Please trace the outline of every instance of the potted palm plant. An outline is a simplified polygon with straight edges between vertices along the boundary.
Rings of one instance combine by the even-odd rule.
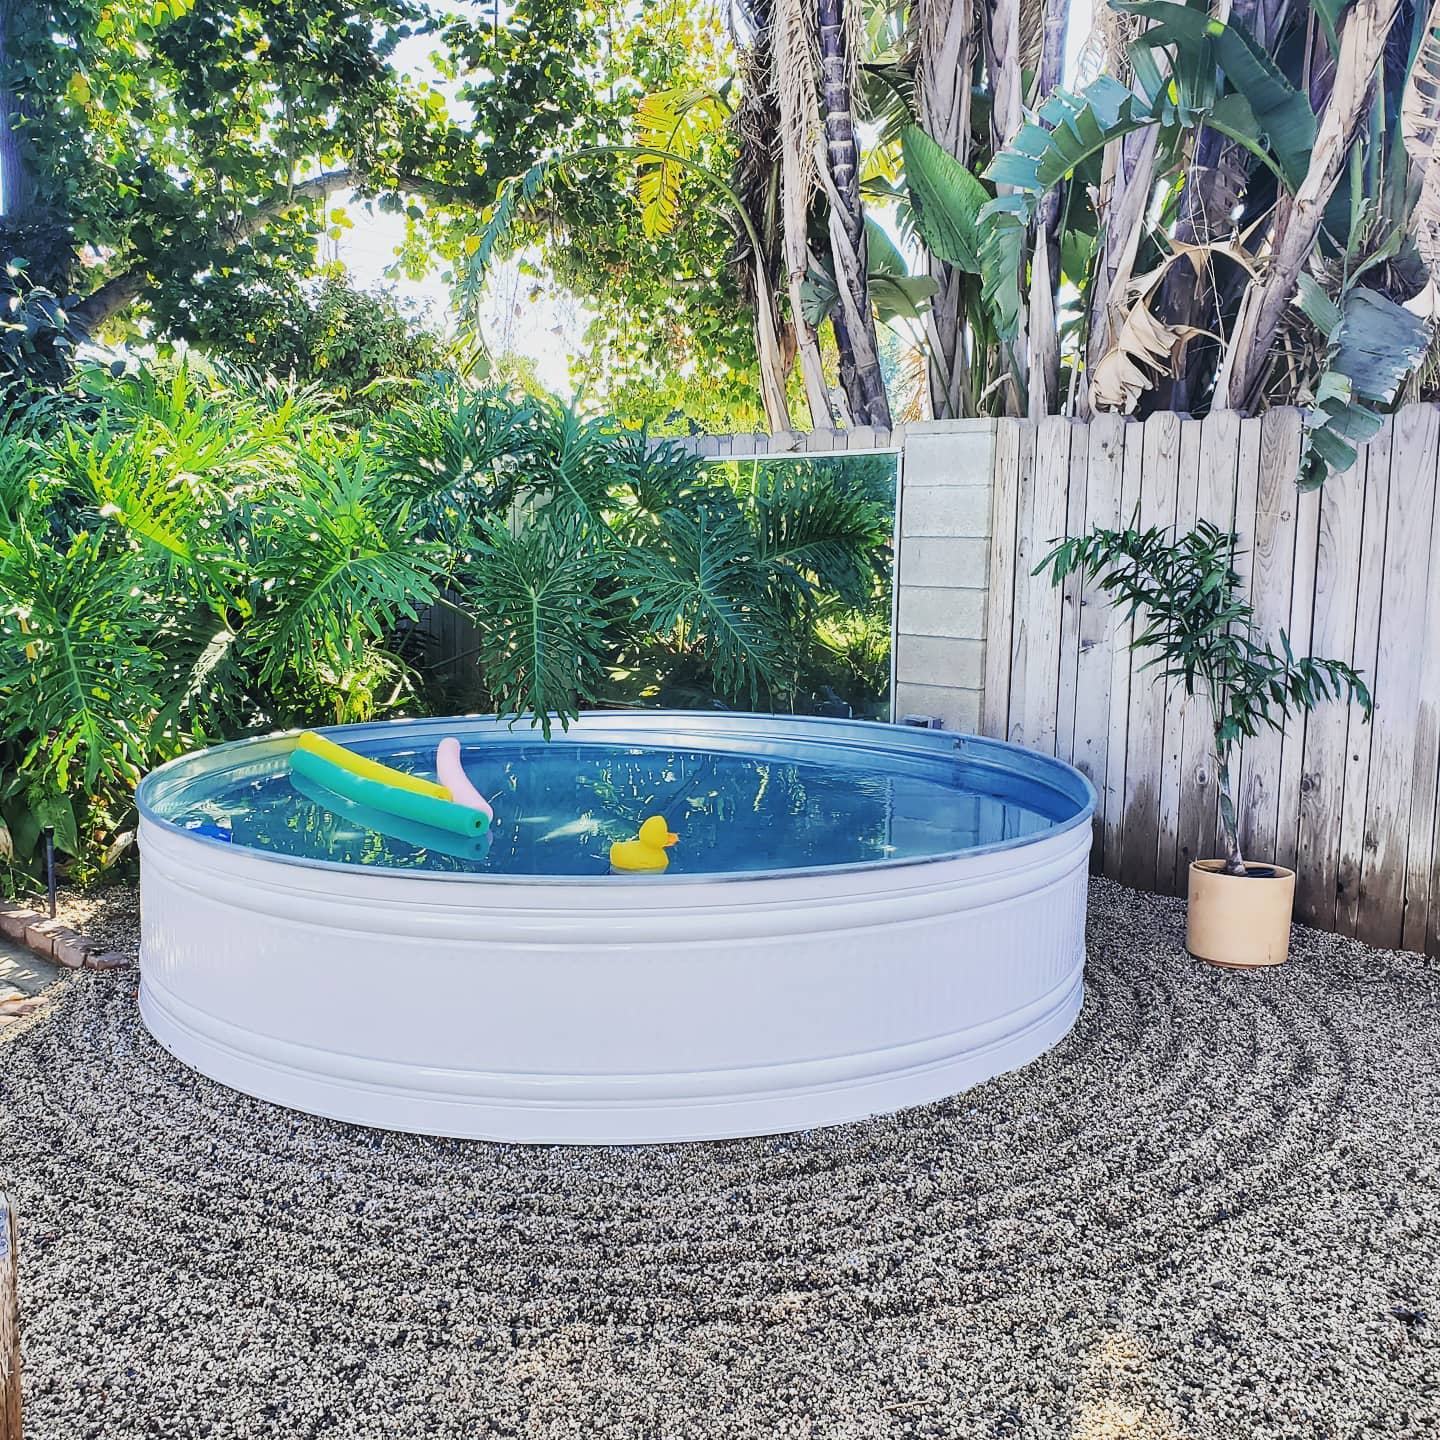
[[[1154,667],[1157,679],[1178,680],[1189,697],[1199,691],[1208,702],[1217,770],[1222,858],[1194,861],[1190,867],[1187,947],[1195,956],[1220,965],[1246,967],[1279,964],[1287,958],[1295,874],[1279,864],[1247,863],[1242,856],[1231,769],[1236,744],[1268,727],[1279,730],[1290,713],[1306,712],[1327,699],[1356,701],[1369,719],[1372,698],[1357,672],[1341,660],[1296,657],[1282,629],[1279,651],[1256,635],[1254,614],[1234,565],[1238,537],[1203,521],[1185,535],[1158,528],[1114,530],[1099,527],[1057,545],[1034,572],[1048,571],[1055,585],[1077,570],[1096,580],[1110,600],[1139,622],[1130,648],[1155,652],[1145,664]]]

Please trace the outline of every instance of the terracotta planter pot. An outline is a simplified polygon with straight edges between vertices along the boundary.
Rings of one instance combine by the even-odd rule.
[[[1187,920],[1187,948],[1192,955],[1218,965],[1240,968],[1262,967],[1280,964],[1287,960],[1296,873],[1281,866],[1257,866],[1246,876],[1225,875],[1221,859],[1192,862],[1189,872],[1189,900]]]

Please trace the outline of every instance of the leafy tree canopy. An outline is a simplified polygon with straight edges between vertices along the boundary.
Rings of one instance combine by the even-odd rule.
[[[601,6],[520,0],[506,7],[441,8],[399,0],[0,0],[0,175],[6,198],[0,258],[26,257],[32,280],[70,297],[75,320],[117,338],[147,319],[155,335],[233,352],[239,336],[282,333],[276,303],[294,305],[293,330],[306,325],[300,282],[319,273],[318,242],[351,222],[340,205],[349,195],[406,219],[401,265],[411,274],[458,268],[501,182],[546,156],[584,152],[515,239],[539,251],[555,280],[584,298],[594,315],[578,377],[597,401],[626,395],[645,419],[689,407],[697,373],[723,376],[715,419],[745,423],[753,414],[753,343],[729,260],[733,237],[726,216],[687,186],[681,226],[661,238],[647,233],[635,197],[634,161],[605,149],[634,140],[638,100],[651,92],[716,84],[728,43],[717,12],[664,0],[645,0],[639,15],[619,17]],[[728,162],[724,126],[715,126],[698,149],[723,171]]]

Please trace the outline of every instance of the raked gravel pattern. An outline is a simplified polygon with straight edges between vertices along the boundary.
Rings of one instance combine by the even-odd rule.
[[[413,1138],[311,1119],[241,1097],[184,1069],[149,1039],[137,1017],[133,977],[80,975],[63,983],[48,1009],[0,1037],[0,1177],[20,1201],[28,1440],[98,1437],[577,1437],[875,1440],[885,1436],[1143,1439],[1440,1435],[1440,971],[1432,961],[1300,931],[1290,966],[1253,975],[1208,969],[1184,955],[1182,905],[1096,881],[1092,892],[1087,1003],[1075,1032],[1039,1062],[944,1103],[837,1129],[773,1139],[644,1149],[527,1149]]]

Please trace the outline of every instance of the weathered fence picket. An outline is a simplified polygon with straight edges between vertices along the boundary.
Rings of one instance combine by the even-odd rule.
[[[14,1208],[7,1193],[0,1191],[0,1440],[22,1440],[20,1331],[17,1284],[17,1246]]]
[[[1037,594],[1030,571],[1052,540],[1099,524],[1192,525],[1201,517],[1240,533],[1238,564],[1266,639],[1286,631],[1295,650],[1353,661],[1375,694],[1375,721],[1366,726],[1356,706],[1330,705],[1243,745],[1237,785],[1243,848],[1250,857],[1297,868],[1297,918],[1381,944],[1440,952],[1440,510],[1436,502],[1440,409],[1408,406],[1365,448],[1355,469],[1304,495],[1294,483],[1302,435],[1298,411],[1274,411],[1255,421],[1221,413],[1198,421],[1160,414],[1139,425],[1104,420],[1073,428],[1068,467],[1057,458],[1065,444],[1041,421],[1029,506],[1035,524],[1018,530],[1013,563],[995,533],[983,729],[1054,750],[1088,774],[1100,792],[1095,868],[1137,886],[1183,893],[1189,862],[1216,852],[1217,804],[1206,707],[1199,696],[1188,700],[1126,649],[1132,628],[1108,609],[1093,583],[1060,593],[1059,624]],[[1005,422],[1012,453],[1024,453],[1027,422]]]

